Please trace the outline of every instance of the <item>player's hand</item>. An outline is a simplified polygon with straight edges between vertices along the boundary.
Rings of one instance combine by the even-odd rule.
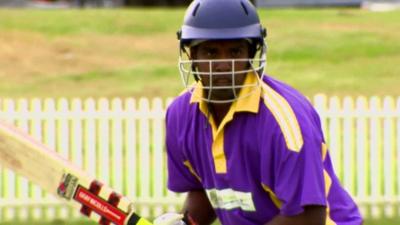
[[[167,213],[158,217],[154,220],[153,225],[186,225],[186,224],[183,220],[184,216],[183,214],[173,213]]]

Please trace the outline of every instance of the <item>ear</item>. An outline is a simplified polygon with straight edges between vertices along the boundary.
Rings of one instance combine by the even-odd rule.
[[[190,51],[188,56],[190,60],[196,60],[197,58],[197,53],[198,49],[197,46],[193,46],[195,47],[190,47]],[[198,63],[193,63],[192,65],[192,69],[195,70],[198,65],[196,64]]]
[[[198,59],[197,58],[197,50],[198,50],[197,46],[193,46],[195,47],[190,47],[189,59],[192,60]]]
[[[198,49],[197,46],[193,46],[195,47],[190,47],[190,52],[188,56],[190,60],[196,60],[197,58],[197,53]],[[198,64],[195,62],[193,62],[191,66],[192,70],[193,71],[197,71]],[[194,78],[197,82],[198,81],[201,79],[197,76],[199,75],[194,74]]]
[[[254,58],[258,49],[258,44],[256,43],[251,43],[253,44],[248,44],[249,52],[249,58]]]

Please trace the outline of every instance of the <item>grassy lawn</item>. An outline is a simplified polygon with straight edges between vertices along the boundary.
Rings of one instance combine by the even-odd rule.
[[[0,98],[39,97],[161,97],[165,98],[176,95],[182,90],[177,64],[178,45],[175,33],[179,28],[182,21],[184,9],[173,9],[79,10],[20,10],[0,9],[0,80]],[[400,96],[400,35],[400,12],[386,12],[376,13],[355,9],[342,9],[303,9],[299,10],[289,9],[260,10],[261,19],[268,30],[268,73],[292,85],[309,96],[322,92],[331,95]],[[97,224],[84,221],[59,221],[39,222],[29,221],[29,225],[92,225]],[[393,219],[367,220],[364,225],[398,225],[400,218]],[[20,225],[28,223],[11,221],[0,225]]]
[[[183,90],[176,65],[177,57],[177,43],[175,32],[179,29],[184,9],[170,9],[84,10],[0,10],[0,77],[4,82],[0,82],[0,95],[4,97],[110,97],[173,96]],[[269,31],[268,43],[269,43],[268,73],[294,86],[305,94],[310,95],[321,92],[333,95],[400,95],[399,83],[400,40],[399,12],[376,13],[355,9],[302,9],[270,10],[260,9],[261,19]]]
[[[94,222],[80,221],[65,221],[57,220],[59,221],[45,222],[34,222],[30,221],[28,225],[94,225],[98,224]],[[370,220],[366,220],[364,224],[365,225],[398,225],[399,223],[400,218],[392,218],[394,219],[390,219]],[[27,223],[25,222],[19,222],[21,223],[15,222],[10,222],[8,223],[0,223],[0,225],[24,225]],[[214,225],[219,225],[219,223],[215,223]]]

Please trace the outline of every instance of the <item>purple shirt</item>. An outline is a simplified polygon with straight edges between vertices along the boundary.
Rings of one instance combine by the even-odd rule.
[[[168,108],[166,120],[166,143],[168,158],[168,189],[177,192],[186,192],[192,190],[205,189],[211,202],[222,224],[258,225],[266,223],[279,214],[289,216],[303,212],[303,207],[309,205],[327,206],[327,224],[348,225],[362,224],[362,220],[356,205],[347,192],[342,188],[334,171],[324,140],[319,117],[307,99],[294,89],[285,84],[266,76],[261,87],[251,90],[242,89],[239,96],[248,96],[234,102],[221,124],[217,127],[208,113],[206,105],[201,99],[201,89],[196,87],[193,93],[186,92],[179,96]],[[256,78],[253,74],[248,74],[245,83],[254,83]]]

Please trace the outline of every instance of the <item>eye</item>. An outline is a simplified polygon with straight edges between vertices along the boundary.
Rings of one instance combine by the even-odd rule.
[[[232,48],[230,52],[232,57],[233,58],[237,58],[241,57],[242,53],[243,52],[241,48],[233,48],[233,50]]]
[[[214,49],[206,49],[205,52],[205,56],[206,54],[207,58],[214,58],[216,55],[217,51]]]

